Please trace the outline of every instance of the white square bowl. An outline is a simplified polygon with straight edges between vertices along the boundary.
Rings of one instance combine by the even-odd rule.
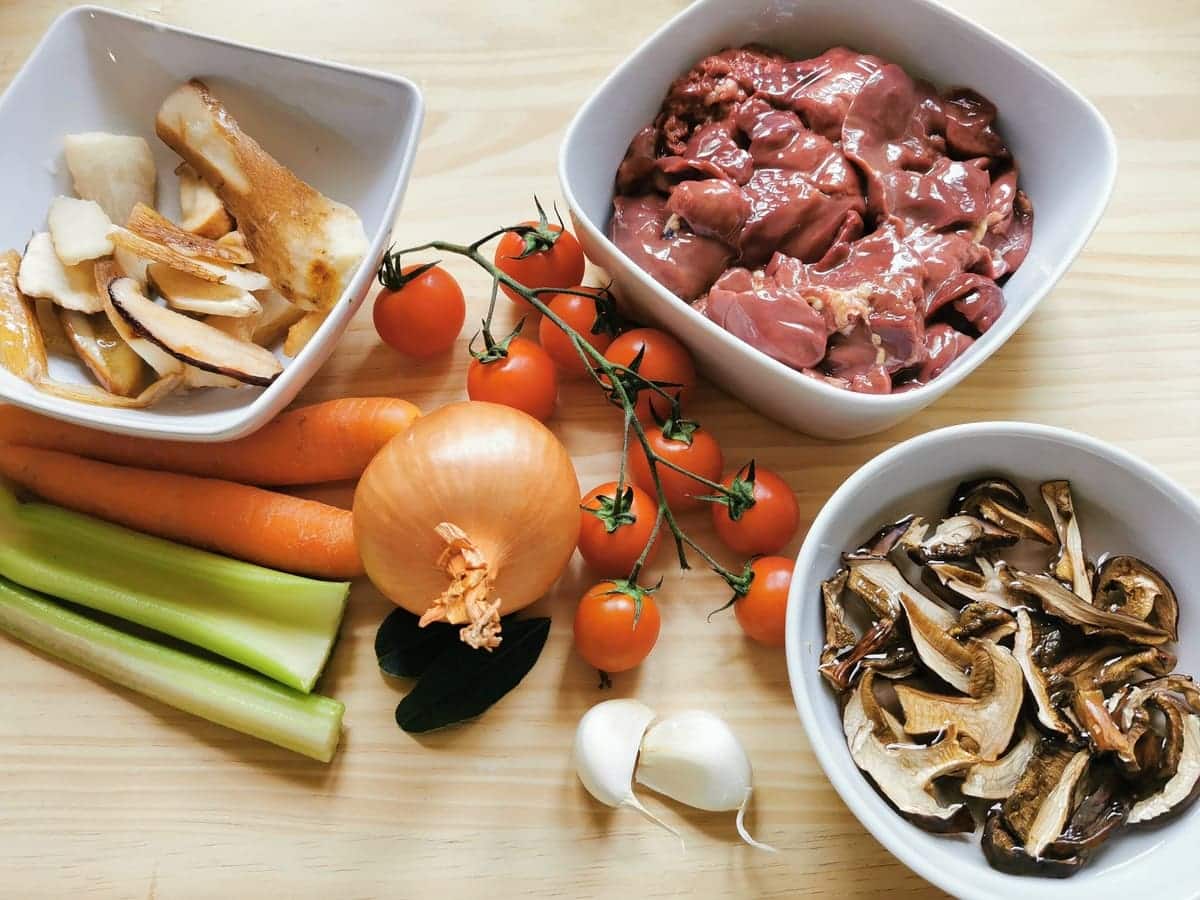
[[[993,473],[1007,476],[1020,486],[1043,521],[1050,521],[1036,489],[1041,482],[1061,478],[1070,480],[1085,548],[1093,559],[1104,553],[1135,555],[1159,569],[1175,589],[1180,605],[1179,640],[1169,647],[1179,655],[1176,671],[1200,676],[1200,571],[1194,563],[1196,534],[1200,533],[1200,504],[1185,489],[1134,456],[1088,436],[1056,428],[1016,422],[984,422],[944,428],[907,440],[871,460],[842,484],[816,517],[800,550],[790,589],[786,628],[786,651],[789,679],[802,723],[820,764],[845,803],[875,838],[912,870],[955,897],[1040,900],[1098,900],[1102,898],[1191,898],[1197,896],[1196,848],[1200,839],[1200,803],[1158,827],[1122,829],[1097,851],[1094,858],[1070,879],[1009,875],[990,868],[980,849],[978,836],[930,834],[905,820],[881,797],[854,764],[844,737],[838,700],[817,669],[824,636],[820,583],[839,569],[842,553],[860,545],[880,526],[910,512],[934,518],[944,513],[948,498],[960,481]]]
[[[56,20],[0,100],[0,191],[8,211],[0,221],[0,248],[23,248],[33,232],[44,228],[46,210],[54,195],[71,193],[70,177],[62,157],[64,134],[96,130],[145,136],[158,166],[159,209],[173,219],[178,215],[177,158],[154,134],[154,117],[162,100],[180,83],[197,76],[209,84],[246,131],[278,159],[326,195],[352,206],[362,219],[371,246],[336,306],[317,334],[270,387],[196,391],[178,395],[146,410],[114,409],[51,398],[4,371],[0,371],[0,397],[49,415],[112,432],[197,441],[229,440],[256,429],[286,407],[327,358],[366,295],[387,242],[409,176],[423,117],[423,102],[418,88],[405,78],[255,48],[86,5],[72,9]],[[51,374],[59,380],[84,381],[87,377],[75,363],[59,359],[52,362]]]
[[[955,386],[1007,340],[1071,265],[1100,219],[1112,191],[1117,165],[1116,144],[1106,121],[1088,101],[1042,65],[993,34],[931,0],[742,0],[699,0],[653,35],[601,85],[575,116],[560,150],[560,181],[587,256],[608,271],[619,294],[636,314],[670,331],[692,350],[708,378],[772,419],[818,437],[845,439],[881,431],[919,411]],[[1026,261],[1004,286],[1007,309],[999,321],[944,373],[925,387],[892,395],[855,395],[803,375],[748,345],[678,299],[627,258],[607,237],[616,171],[633,135],[655,117],[671,81],[709,53],[749,43],[762,43],[803,59],[840,44],[878,54],[940,87],[968,86],[997,104],[1000,128],[1019,163],[1021,184],[1035,206],[1034,238]]]

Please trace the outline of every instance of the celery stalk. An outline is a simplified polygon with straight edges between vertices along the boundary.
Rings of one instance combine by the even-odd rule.
[[[61,508],[39,503],[21,503],[0,483],[0,575],[17,584],[134,622],[224,656],[303,692],[310,692],[328,657],[344,611],[350,584],[320,581],[279,572],[166,541]]]
[[[0,578],[0,630],[52,656],[99,675],[125,687],[192,714],[324,762],[330,762],[338,744],[344,707],[340,701],[318,695],[301,693],[249,671],[234,668],[140,638],[91,619]]]

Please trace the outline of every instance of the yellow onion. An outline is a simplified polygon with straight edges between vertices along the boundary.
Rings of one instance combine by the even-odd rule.
[[[450,404],[426,416],[383,447],[364,472],[356,491],[353,508],[355,534],[366,572],[377,588],[396,604],[422,617],[422,624],[440,620],[463,625],[462,639],[473,646],[490,648],[499,644],[500,616],[527,606],[545,593],[564,570],[576,546],[580,524],[578,479],[568,453],[552,432],[532,416],[505,406],[480,401]]]

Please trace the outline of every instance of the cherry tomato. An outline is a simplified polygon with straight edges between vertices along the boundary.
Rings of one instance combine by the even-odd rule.
[[[766,556],[756,560],[750,565],[754,576],[748,592],[735,601],[734,608],[736,619],[746,635],[762,645],[782,648],[785,642],[785,624],[788,594],[795,560],[776,556]]]
[[[440,266],[433,266],[404,282],[405,276],[412,276],[423,266],[410,266],[403,269],[400,278],[392,281],[402,285],[394,291],[385,287],[376,298],[373,310],[374,323],[381,340],[398,351],[414,358],[427,358],[446,352],[455,344],[464,322],[466,309],[463,292],[455,279]]]
[[[732,518],[730,505],[723,503],[712,503],[712,516],[714,527],[720,539],[729,549],[747,556],[776,554],[794,537],[799,521],[799,507],[793,492],[784,480],[774,473],[751,462],[748,466],[723,480],[722,484],[746,498],[753,497],[753,505],[742,510],[736,520]]]
[[[596,301],[592,298],[571,294],[557,294],[545,299],[549,308],[582,336],[595,348],[603,354],[614,339],[599,316]],[[557,325],[548,318],[543,317],[539,325],[539,338],[542,346],[552,358],[562,375],[568,377],[583,377],[587,375],[587,369],[572,341]],[[578,287],[578,290],[594,291],[598,296],[601,289]]]
[[[609,482],[596,487],[581,499],[581,528],[578,547],[585,561],[594,572],[603,577],[617,578],[628,576],[652,534],[657,513],[657,505],[647,492],[632,484],[625,484],[618,503],[616,482]],[[652,561],[661,542],[661,533],[647,555],[646,562]]]
[[[647,657],[657,641],[660,629],[660,616],[653,596],[623,581],[604,581],[595,585],[584,594],[577,609],[574,624],[574,640],[577,651],[593,667],[607,673],[622,672],[636,667]],[[636,609],[640,593],[640,612]]]
[[[467,389],[469,399],[506,405],[523,411],[543,421],[549,419],[553,413],[557,397],[557,375],[552,361],[543,349],[533,341],[516,336],[509,343],[505,357],[486,363],[474,358],[468,370]]]
[[[637,368],[638,373],[649,380],[681,385],[681,388],[666,388],[672,395],[680,391],[684,400],[697,379],[691,355],[672,335],[652,328],[637,328],[622,334],[611,343],[605,355],[610,362],[630,367],[640,352],[644,354]],[[637,416],[644,421],[651,421],[654,413],[663,420],[671,413],[671,403],[653,391],[644,388],[639,394],[636,406]]]
[[[710,481],[719,481],[723,467],[723,455],[719,444],[708,431],[698,427],[688,435],[686,440],[678,440],[668,436],[662,428],[647,429],[647,439],[656,454]],[[657,470],[667,502],[675,513],[702,507],[705,502],[695,498],[713,493],[712,489],[698,481],[660,463]],[[640,443],[635,441],[630,445],[629,466],[632,479],[642,489],[653,496],[655,489],[646,454]]]
[[[521,258],[526,249],[526,238],[511,232],[503,235],[496,248],[494,262],[503,272],[526,288],[569,288],[582,282],[585,270],[585,258],[579,243],[573,235],[558,225],[528,221],[520,224],[536,228],[554,237],[553,244],[547,248],[539,249]],[[526,300],[506,285],[501,285],[501,289],[510,300],[527,309],[533,308]]]

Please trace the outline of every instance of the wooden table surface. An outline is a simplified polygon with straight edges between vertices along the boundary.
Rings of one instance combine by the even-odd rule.
[[[538,609],[555,617],[550,643],[529,679],[477,723],[416,739],[397,730],[391,715],[403,689],[379,676],[371,649],[375,627],[391,606],[366,584],[355,586],[341,640],[321,686],[348,706],[343,746],[333,765],[323,766],[97,682],[7,641],[0,641],[5,686],[0,723],[0,895],[136,897],[780,896],[929,895],[934,891],[885,852],[850,815],[817,767],[791,702],[782,654],[747,644],[730,614],[704,621],[726,593],[714,575],[664,570],[663,636],[647,664],[602,695],[592,672],[570,651],[571,604],[589,580],[578,561]],[[1200,384],[1195,365],[1200,338],[1200,218],[1200,7],[1192,0],[1066,0],[1053,4],[999,0],[955,0],[955,6],[1048,64],[1097,103],[1119,136],[1121,172],[1109,214],[1070,273],[1009,344],[951,394],[901,427],[842,445],[812,440],[771,424],[714,388],[702,387],[695,409],[734,460],[751,456],[784,473],[798,494],[805,523],[850,472],[887,447],[932,428],[977,419],[1025,419],[1083,430],[1142,455],[1194,490],[1200,490]],[[424,89],[429,112],[397,239],[470,239],[527,215],[531,194],[557,199],[556,151],[573,111],[608,71],[685,0],[574,0],[562,3],[419,0],[146,0],[117,4],[130,12],[264,46],[405,74]],[[602,809],[577,784],[568,761],[574,725],[585,708],[605,696],[637,696],[663,712],[700,705],[726,716],[749,747],[758,779],[753,830],[784,852],[760,854],[737,843],[731,816],[664,810],[684,827],[688,851],[632,813]],[[367,305],[302,399],[394,393],[429,409],[464,396],[465,349],[433,364],[414,366],[377,344]],[[586,385],[565,388],[554,427],[567,443],[585,487],[613,476],[619,442],[613,414]],[[0,82],[7,84],[65,1],[1,0]],[[451,263],[469,294],[474,319],[486,301],[487,281],[476,271]],[[349,491],[333,487],[320,495],[345,502]]]

